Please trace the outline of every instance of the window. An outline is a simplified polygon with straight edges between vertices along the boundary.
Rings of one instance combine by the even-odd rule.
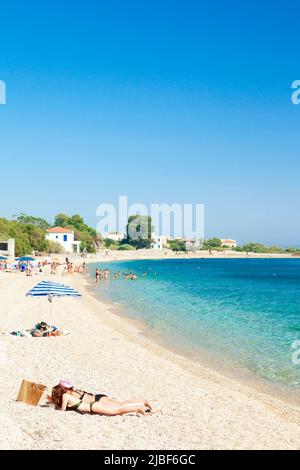
[[[64,235],[63,239],[64,237],[64,242],[67,242],[68,241],[68,237],[69,236],[65,235]]]

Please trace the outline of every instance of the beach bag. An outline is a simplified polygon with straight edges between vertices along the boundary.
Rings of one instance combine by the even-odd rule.
[[[37,384],[29,381],[23,380],[19,392],[17,399],[17,401],[19,401],[32,406],[38,406],[39,403],[47,387],[41,384]]]

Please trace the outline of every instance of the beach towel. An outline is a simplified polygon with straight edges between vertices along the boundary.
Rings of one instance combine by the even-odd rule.
[[[51,326],[47,325],[44,321],[40,323],[36,324],[34,328],[30,329],[26,329],[16,330],[9,332],[3,334],[19,337],[33,337],[37,338],[46,337],[51,337],[66,336],[70,334],[70,332],[61,328],[59,328],[53,325]]]

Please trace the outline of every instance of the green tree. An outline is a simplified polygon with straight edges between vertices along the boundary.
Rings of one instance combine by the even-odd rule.
[[[34,227],[46,230],[50,227],[50,225],[47,220],[37,217],[27,215],[23,213],[22,213],[17,216],[17,222],[21,224],[34,226]]]
[[[287,253],[298,253],[300,252],[300,248],[294,247],[288,247],[286,250]]]
[[[222,247],[222,243],[220,239],[218,238],[212,238],[207,240],[206,240],[203,245],[203,250],[221,249]]]
[[[40,228],[35,227],[35,226],[30,224],[26,224],[25,226],[25,230],[28,236],[29,242],[32,249],[32,250],[36,251],[41,252],[47,251],[48,247],[48,242],[45,237],[45,230]]]
[[[45,219],[24,214],[17,215],[15,220],[10,221],[0,217],[0,234],[2,239],[15,238],[15,246],[16,256],[21,256],[32,253],[32,251],[45,252],[53,251],[54,252],[59,252],[60,247],[51,244],[45,237],[47,228],[50,226]],[[71,217],[65,214],[58,214],[55,219],[55,226],[62,226],[70,229],[74,231],[76,239],[82,241],[81,249],[90,252],[95,252],[102,243],[102,239],[93,228],[85,224],[83,219],[80,215],[75,215]]]
[[[134,247],[138,249],[150,248],[152,241],[152,220],[150,216],[138,215],[133,215],[129,217],[127,227],[127,239],[123,241],[123,244],[127,243]]]
[[[104,240],[104,244],[105,248],[117,247],[119,246],[119,243],[114,241],[115,240],[107,238],[105,239]]]
[[[81,250],[89,253],[93,253],[97,251],[98,247],[102,246],[102,240],[101,238],[95,229],[85,224],[83,217],[77,214],[71,216],[61,213],[55,217],[55,221],[54,226],[58,226],[69,229],[74,231],[75,239],[81,241]]]
[[[13,238],[15,239],[15,252],[16,256],[22,256],[31,253],[33,249],[30,243],[29,237],[24,225],[20,224],[16,221],[11,221],[2,218],[0,221],[0,234],[2,239],[6,239]]]
[[[187,251],[186,244],[183,240],[168,240],[168,246],[172,251],[179,252],[183,252]]]
[[[54,225],[56,227],[63,227],[63,228],[67,226],[69,222],[69,216],[63,213],[59,213],[61,214],[56,215]]]
[[[84,218],[77,214],[76,214],[68,218],[68,225],[70,225],[80,231],[86,231],[88,227],[84,222]]]
[[[260,243],[254,242],[249,242],[242,246],[237,248],[237,251],[243,251],[249,253],[249,252],[258,253],[282,253],[286,252],[281,247],[275,246],[268,247]]]

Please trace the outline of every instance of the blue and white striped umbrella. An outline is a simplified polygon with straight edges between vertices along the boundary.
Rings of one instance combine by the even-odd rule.
[[[38,284],[31,290],[27,294],[27,296],[38,297],[42,296],[59,297],[67,296],[72,297],[81,297],[80,293],[71,287],[61,284],[48,281],[43,281]]]
[[[71,287],[67,286],[66,285],[48,281],[43,281],[38,284],[31,290],[27,294],[27,296],[36,297],[48,297],[48,301],[49,301],[51,305],[50,312],[50,326],[52,323],[53,312],[52,307],[53,307],[52,302],[54,297],[73,297],[77,298],[82,296],[80,293]]]

